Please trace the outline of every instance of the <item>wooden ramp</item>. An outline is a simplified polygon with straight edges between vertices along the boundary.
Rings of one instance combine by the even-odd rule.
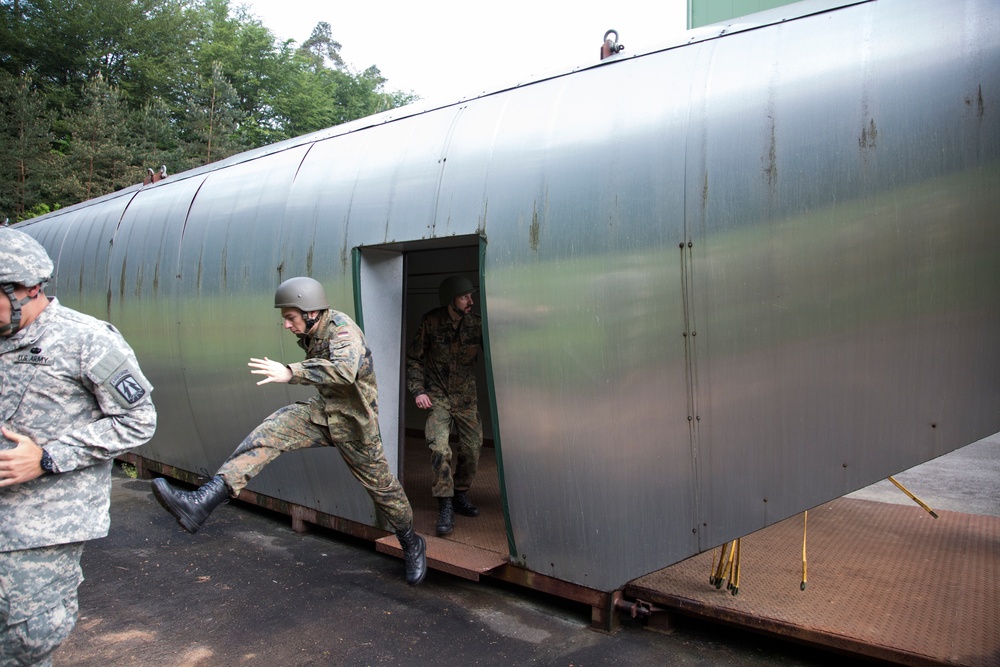
[[[422,436],[407,438],[404,465],[403,483],[414,512],[414,527],[427,541],[428,567],[476,581],[483,575],[509,563],[509,553],[494,449],[488,446],[483,448],[476,481],[469,493],[469,498],[480,510],[479,517],[466,517],[456,513],[454,532],[444,537],[435,537],[435,528],[438,512],[437,501],[431,495],[430,455]],[[375,541],[377,551],[403,557],[398,541],[393,534]]]
[[[441,538],[424,535],[427,542],[427,555],[428,567],[474,581],[478,581],[480,576],[506,564],[507,559],[494,552]],[[376,540],[376,550],[402,558],[402,552],[395,534]]]

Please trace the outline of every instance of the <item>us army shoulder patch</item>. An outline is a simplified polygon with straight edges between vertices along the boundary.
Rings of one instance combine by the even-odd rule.
[[[129,368],[125,368],[111,377],[109,383],[123,400],[126,405],[134,405],[144,397],[147,392],[140,382],[133,374]]]

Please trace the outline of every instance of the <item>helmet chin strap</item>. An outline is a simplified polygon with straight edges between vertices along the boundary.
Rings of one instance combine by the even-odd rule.
[[[14,335],[19,330],[22,317],[21,307],[31,301],[33,297],[27,296],[19,300],[14,295],[14,286],[8,283],[0,286],[8,298],[11,304],[11,320],[9,324],[0,327],[0,336],[8,337]]]
[[[308,313],[303,312],[303,318],[306,326],[305,333],[309,333],[318,321],[320,317],[309,317]]]

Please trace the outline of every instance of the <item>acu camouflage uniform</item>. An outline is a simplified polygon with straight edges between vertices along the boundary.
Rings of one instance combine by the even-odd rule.
[[[433,403],[425,427],[426,439],[432,454],[432,496],[438,498],[452,497],[456,491],[468,491],[476,476],[483,439],[482,425],[477,404],[477,392],[474,364],[483,345],[481,317],[473,313],[465,314],[455,327],[446,307],[440,307],[425,314],[418,331],[407,351],[407,389],[415,396],[425,392]],[[454,467],[449,439],[452,423],[456,426],[459,438]]]
[[[77,588],[83,578],[79,563],[85,541],[105,536],[108,532],[112,458],[146,442],[155,431],[156,413],[150,397],[151,387],[140,370],[133,351],[113,326],[60,305],[55,298],[27,327],[8,337],[0,337],[0,423],[14,431],[28,436],[51,455],[54,474],[45,474],[28,482],[0,489],[0,665],[49,665],[52,651],[67,637],[77,621]],[[0,436],[0,448],[13,448],[13,443]]]
[[[377,389],[371,352],[359,327],[344,313],[331,309],[323,312],[311,332],[299,336],[298,344],[306,351],[306,361],[287,365],[292,372],[291,384],[315,385],[320,396],[282,408],[272,414],[245,439],[218,471],[234,498],[261,469],[284,452],[319,446],[336,446],[352,474],[364,487],[383,516],[397,532],[412,526],[412,509],[400,483],[390,470],[380,439],[377,416]]]

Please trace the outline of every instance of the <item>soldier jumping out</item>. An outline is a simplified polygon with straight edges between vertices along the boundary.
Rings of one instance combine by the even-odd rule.
[[[307,402],[291,404],[276,411],[248,435],[207,484],[192,492],[178,491],[162,478],[153,481],[154,496],[188,532],[196,532],[216,506],[230,497],[235,497],[261,469],[284,452],[319,446],[335,446],[352,472],[394,529],[403,551],[407,584],[418,585],[426,574],[425,540],[413,530],[413,511],[400,483],[390,470],[380,438],[377,411],[377,389],[371,352],[362,331],[350,317],[330,307],[321,283],[309,277],[297,277],[284,281],[276,290],[273,307],[281,309],[285,328],[297,336],[299,345],[307,352],[305,361],[286,365],[269,359],[250,359],[251,373],[264,376],[258,385],[272,382],[315,385],[319,394]]]

